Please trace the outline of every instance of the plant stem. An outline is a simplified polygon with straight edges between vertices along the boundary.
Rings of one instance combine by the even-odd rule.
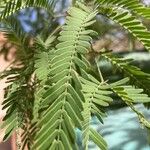
[[[95,58],[95,62],[97,67],[100,78],[102,83],[104,83],[104,79],[102,75],[102,73],[98,64],[98,62],[99,58]]]
[[[60,30],[62,26],[60,25],[49,35],[52,36]]]

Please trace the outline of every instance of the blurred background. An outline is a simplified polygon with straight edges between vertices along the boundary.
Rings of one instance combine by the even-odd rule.
[[[104,120],[104,126],[94,116],[91,124],[97,131],[101,132],[107,142],[109,146],[109,150],[150,150],[149,142],[150,138],[148,135],[146,130],[141,127],[137,118],[135,114],[128,108],[118,99],[116,98],[107,111],[108,116]],[[134,59],[133,64],[138,66],[145,72],[150,73],[150,54],[146,51],[141,43],[134,38],[131,34],[127,32],[117,24],[98,14],[97,18],[97,22],[91,27],[99,33],[99,35],[93,42],[93,49],[98,53],[100,49],[105,48],[113,51],[113,52],[126,58],[130,58]],[[45,37],[51,32],[59,26],[64,24],[65,20],[66,12],[67,8],[71,5],[71,0],[59,0],[55,8],[53,15],[40,8],[30,8],[24,9],[14,14],[14,16],[17,20],[19,25],[23,31],[34,37],[40,34],[44,35]],[[103,62],[99,63],[105,79],[110,79],[108,80],[114,81],[121,77],[120,71],[117,74],[113,67],[109,63],[104,60]],[[9,59],[5,60],[0,52],[0,72],[4,70],[5,66],[6,68],[12,60],[15,52],[15,50],[9,52]],[[10,142],[0,144],[0,150],[12,150],[12,147],[10,143],[15,143],[11,138]],[[143,105],[136,105],[137,108],[144,113],[146,117],[150,119],[150,110],[145,109]],[[144,20],[142,17],[141,19],[148,29],[150,29],[150,20]],[[90,143],[89,150],[99,150],[93,143]],[[78,137],[78,142],[81,147],[81,133],[77,129]],[[141,2],[150,7],[150,0],[141,0]],[[0,35],[0,47],[4,40],[2,35]],[[4,113],[0,110],[1,119],[3,117]],[[0,89],[4,88],[0,81]],[[2,29],[5,25],[1,23],[0,26]],[[90,55],[90,60],[92,60],[92,52]],[[82,150],[82,147],[79,148]],[[2,136],[2,132],[0,136]]]

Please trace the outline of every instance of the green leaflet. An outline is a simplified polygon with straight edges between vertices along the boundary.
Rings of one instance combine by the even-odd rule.
[[[73,98],[70,94],[67,94],[67,97],[68,103],[72,104],[75,110],[75,111],[78,115],[81,120],[83,120],[83,117],[80,112],[81,110],[81,109],[78,105],[78,104]]]
[[[54,140],[50,148],[52,150],[56,150],[54,149],[58,148],[58,142],[55,140]]]
[[[78,65],[78,66],[84,70],[88,69],[87,68],[86,64],[78,58],[76,56],[74,59],[74,63]]]
[[[74,7],[72,7],[68,10],[68,14],[69,12],[70,16],[73,16],[79,19],[79,20],[83,20],[87,14],[87,13],[78,8]],[[94,17],[93,15],[92,19]]]
[[[83,26],[83,27],[87,27],[95,23],[97,21],[94,20],[92,21],[91,21]],[[84,38],[86,39],[84,40],[90,40],[88,39]]]
[[[68,57],[64,56],[66,57],[61,57],[63,58],[58,61],[58,60],[50,67],[53,68],[57,67],[57,65],[65,63],[66,61],[70,61],[71,60],[71,56]]]
[[[42,52],[40,53],[35,55],[35,60],[36,58],[35,62],[35,66],[36,70],[35,71],[36,75],[39,80],[43,80],[47,78],[49,70],[49,66],[48,53],[44,52]]]
[[[51,63],[54,64],[57,62],[61,62],[59,61],[65,58],[71,57],[73,54],[73,52],[71,51],[73,48],[71,50],[63,49],[57,49],[60,51],[60,55],[58,55],[57,50],[56,53],[57,55],[52,59]],[[67,46],[67,48],[70,48],[70,46]],[[66,52],[63,52],[64,51]]]
[[[82,61],[86,64],[87,68],[87,69],[92,65],[90,63],[84,55],[80,56],[82,57]]]
[[[64,110],[63,114],[66,126],[66,127],[72,138],[73,139],[77,138],[76,137],[75,133],[74,132],[74,125],[72,121],[69,117],[65,111]]]
[[[69,85],[68,87],[68,91],[78,104],[78,105],[82,111],[83,108],[82,101],[75,90],[72,88],[73,87]]]
[[[102,106],[103,107],[109,106],[109,102],[112,102],[112,99],[107,95],[113,93],[109,91],[106,90],[110,89],[110,86],[107,86],[100,83],[100,82],[90,75],[89,78],[89,80],[84,80],[86,79],[81,78],[82,84],[83,89],[82,90],[85,98],[84,109],[83,113],[84,121],[82,122],[83,130],[83,147],[87,150],[88,148],[88,143],[90,136],[91,132],[90,131],[90,126],[91,116],[92,114],[97,116],[99,120],[103,123],[102,117],[106,116],[105,115],[101,110]],[[96,138],[93,137],[92,139],[99,147],[104,149],[105,147],[102,146],[103,143],[100,141],[96,141]]]
[[[99,105],[104,106],[105,107],[110,105],[106,102],[102,100],[100,102],[100,100],[95,98],[94,100],[93,98],[93,102]]]
[[[58,40],[63,41],[72,41],[77,40],[77,38],[74,34],[74,36],[70,35],[64,35],[66,36],[62,36],[58,37]],[[69,30],[70,29],[75,28],[77,27],[71,26],[69,26]],[[63,27],[64,31],[65,29],[65,27]],[[67,26],[66,29],[68,29],[68,28]],[[78,29],[79,28],[75,29],[78,30]]]
[[[76,2],[77,5],[84,11],[88,13],[91,13],[92,12],[92,8],[91,10],[89,7],[87,7],[83,4],[79,2]],[[94,14],[93,18],[95,16]]]
[[[99,148],[103,150],[107,150],[107,143],[103,140],[102,136],[95,131],[96,130],[90,129],[90,137],[93,141]]]
[[[101,99],[107,102],[112,102],[113,101],[111,97],[107,96],[100,94],[102,95],[95,94],[94,97],[98,99]]]
[[[58,83],[60,80],[62,80],[63,77],[67,76],[68,73],[69,72],[69,69],[65,69],[59,73],[53,76],[53,77],[51,77],[51,80],[55,83],[56,82]],[[57,82],[57,81],[59,81]]]
[[[49,129],[49,125],[47,125],[50,124],[54,124],[55,121],[60,118],[61,112],[62,111],[56,111],[54,115],[54,112],[51,116],[47,116],[47,118],[46,118],[41,122],[40,121],[40,125],[42,123],[45,124],[43,123],[48,123],[49,124],[44,125],[43,126],[39,132],[38,136],[35,137],[39,140],[40,137],[48,132],[47,128],[48,129]],[[44,121],[46,122],[43,122]]]
[[[55,130],[53,133],[51,132],[52,133],[49,137],[48,135],[48,139],[47,137],[43,142],[43,139],[41,144],[40,142],[38,146],[38,142],[36,145],[36,142],[32,148],[34,148],[32,149],[36,148],[40,150],[48,148],[53,140],[54,140],[58,133],[58,130]],[[53,130],[52,129],[52,131],[53,131]]]
[[[6,132],[4,137],[3,138],[4,143],[6,141],[10,138],[14,131],[14,129],[13,127],[11,130],[8,131],[10,132]]]
[[[59,95],[63,93],[66,88],[66,86],[64,85],[62,86],[60,86],[57,90],[52,93],[42,101],[42,106],[44,106],[53,102]]]
[[[10,101],[6,103],[5,101],[5,104],[2,109],[3,110],[7,108],[13,104],[14,103],[13,100]]]
[[[72,110],[73,110],[77,113],[75,114],[80,118],[78,119],[82,121],[83,119],[83,117],[80,111],[81,111],[77,103],[75,103],[75,102],[70,94],[67,95],[68,104],[71,106]],[[74,105],[73,106],[73,104],[74,104]]]
[[[57,88],[59,88],[63,85],[65,84],[68,79],[68,77],[66,76],[60,80],[56,83],[54,83],[52,87],[51,85],[50,88],[44,93],[43,98],[47,98],[48,96],[54,92],[56,92],[54,91],[59,89]]]
[[[66,136],[71,138],[68,138],[68,142],[72,145],[72,148],[74,144],[75,145],[74,137],[75,138],[77,137],[72,135],[76,134],[74,133],[70,134],[70,132],[67,127],[66,124],[66,122],[62,122],[62,125],[61,123],[64,133],[65,131]],[[74,132],[73,129],[72,131]],[[65,119],[65,121],[66,121],[66,120]]]
[[[73,70],[71,70],[71,75],[74,81],[74,82],[78,89],[82,89],[82,87],[78,74]]]
[[[71,40],[74,40],[76,38],[76,35],[73,35],[73,36],[68,34],[68,35],[65,35],[63,34],[63,36],[60,37],[58,37],[58,40],[60,40],[60,41],[66,41],[66,40],[70,40],[71,39]],[[76,25],[68,25],[68,26],[64,26],[62,28],[64,31],[69,31],[72,30],[74,28],[74,30],[78,31],[81,28],[79,26],[76,26]],[[63,38],[64,37],[64,39]],[[65,40],[64,40],[65,39]]]
[[[60,110],[63,104],[64,103],[60,101],[60,102],[53,106],[52,108],[50,107],[51,108],[46,111],[48,112],[46,112],[41,120],[41,121],[38,122],[39,125],[46,124],[46,121],[47,123],[49,119],[52,118],[52,117],[56,112]],[[59,96],[62,97],[59,99],[58,97],[58,100],[62,100],[60,99],[63,97]],[[58,101],[57,100],[57,102],[58,102]]]
[[[135,88],[131,86],[119,86],[119,87],[113,88],[116,93],[126,101],[127,100],[133,100],[131,101],[135,103],[142,102],[140,103],[150,102],[150,99],[147,94],[142,94],[141,91],[142,93],[142,89],[137,89],[137,90],[136,92],[136,88]],[[134,91],[134,93],[130,93],[133,91]],[[118,88],[120,87],[120,91]],[[130,88],[131,90],[131,91],[129,90]],[[128,90],[125,89],[127,88]]]
[[[55,138],[54,136],[56,136],[58,131],[56,130],[55,132],[55,128],[57,128],[59,124],[59,123],[58,119],[56,122],[54,122],[52,127],[47,128],[45,132],[41,134],[41,136],[35,141],[35,145],[33,146],[37,147],[37,146],[42,144],[43,142],[43,145],[47,146],[45,145],[50,145],[51,143],[45,140],[44,142],[43,139],[47,139],[48,141],[48,139],[52,141],[54,139],[51,139],[52,137]]]
[[[103,111],[99,109],[97,105],[93,104],[92,104],[91,108],[93,108],[91,110],[92,114],[95,114],[101,123],[105,123],[103,121],[103,118],[107,116],[104,112],[101,112]]]
[[[55,36],[49,35],[47,39],[45,40],[44,45],[46,49],[50,48],[54,45],[52,45],[54,41],[56,38]]]
[[[73,25],[76,24],[76,27],[81,26],[83,21],[84,20],[78,20],[78,18],[67,17],[66,20],[67,18],[66,22],[67,26],[69,23],[69,25]],[[83,19],[84,19],[84,18],[83,17]],[[77,23],[77,21],[78,21],[78,22]]]
[[[66,63],[61,64],[58,66],[52,69],[51,68],[50,75],[54,75],[64,70],[64,69],[68,69],[70,65],[70,63],[68,62],[64,62]]]
[[[111,84],[111,87],[113,87],[127,83],[129,80],[129,78],[125,78],[123,79]]]
[[[145,90],[143,91],[149,95],[150,91],[149,90],[150,86],[148,85],[150,85],[149,78],[150,80],[150,75],[144,72],[139,68],[130,64],[131,60],[125,59],[124,58],[115,56],[115,55],[106,54],[101,56],[105,58],[115,67],[116,67],[122,71],[125,75],[129,77],[129,82],[127,82],[132,84],[134,81],[134,85],[135,85],[140,88],[142,88],[142,89],[135,89],[131,88],[129,89],[134,91],[132,92],[136,92],[136,90],[138,91],[138,90],[142,92],[142,90],[143,88]],[[112,84],[111,84],[112,86],[114,85]],[[127,88],[126,90],[128,90]]]
[[[76,49],[78,53],[84,54],[88,53],[88,49],[82,46],[77,46]]]
[[[62,150],[66,150],[65,149],[61,141],[59,141],[58,144],[58,149]]]
[[[16,112],[15,112],[6,120],[2,120],[5,121],[1,124],[0,128],[2,129],[7,126],[11,123],[12,125],[12,121],[13,123],[16,118]]]
[[[86,41],[84,41],[80,40],[78,44],[81,46],[85,47],[85,48],[89,49],[91,45],[88,40],[88,42]]]
[[[74,50],[75,46],[71,45],[72,46],[62,47],[60,48],[55,50],[54,57],[52,60],[55,58],[61,57],[58,55],[63,55],[65,52],[68,53],[68,56],[70,52],[70,56],[72,54],[72,50]],[[57,59],[56,58],[56,60],[57,60]]]
[[[93,85],[91,86],[97,87],[97,84],[95,84],[98,83],[100,83],[96,80],[93,81],[96,81],[96,83],[92,83],[94,82],[91,82],[83,78],[80,78],[80,79],[84,86],[85,83],[87,86]]]
[[[9,123],[9,125],[5,131],[5,135],[3,139],[3,141],[4,141],[8,140],[12,133],[16,128],[17,121],[15,120],[14,119],[11,123],[10,125]]]
[[[72,148],[71,149],[72,145],[69,143],[68,138],[62,130],[58,132],[60,132],[61,139],[65,148],[67,148],[71,150]]]
[[[90,36],[86,35],[82,35],[78,38],[81,40],[88,41],[92,41],[92,38]],[[93,23],[92,22],[92,24],[93,24]],[[88,26],[89,26],[89,25],[88,24]]]
[[[71,41],[67,42],[69,41],[67,41],[59,43],[56,47],[58,49],[64,47],[66,47],[71,46],[75,44],[75,41],[73,40]],[[72,52],[71,50],[70,52]],[[75,33],[76,33],[76,32],[75,31]],[[71,34],[71,33],[70,32],[70,34]]]
[[[93,75],[88,74],[88,79],[94,83],[98,85],[99,85],[99,81],[92,76]]]
[[[77,115],[71,107],[69,103],[66,103],[65,108],[68,113],[68,114],[70,117],[74,122],[74,124],[80,128],[82,128],[82,126],[80,120],[78,115],[77,117]]]
[[[86,31],[82,31],[81,34],[84,35],[94,35],[94,36],[98,35],[97,32],[96,32],[92,30],[84,30]]]

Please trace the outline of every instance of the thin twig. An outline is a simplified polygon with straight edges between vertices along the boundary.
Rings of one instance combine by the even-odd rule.
[[[50,35],[51,36],[52,36],[59,31],[62,26],[61,25],[57,27]]]
[[[98,64],[99,57],[98,59],[96,56],[95,61],[98,71],[101,81],[103,84],[105,82],[103,77],[102,74],[102,73]]]

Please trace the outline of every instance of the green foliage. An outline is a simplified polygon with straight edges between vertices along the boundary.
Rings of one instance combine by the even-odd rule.
[[[103,6],[109,6],[110,9],[113,8],[126,10],[139,17],[143,17],[147,19],[149,19],[150,17],[150,8],[145,6],[141,3],[140,4],[139,0],[129,0],[131,1],[125,0],[120,1],[114,0],[97,0],[100,5],[100,7]]]
[[[57,1],[58,0],[12,0],[14,1],[10,0],[1,0],[0,3],[0,20],[7,18],[8,16],[12,16],[11,15],[19,10],[29,7],[40,7],[45,9],[50,13],[52,13],[52,10],[55,5]]]
[[[111,97],[109,95],[113,93],[110,91],[110,87],[102,83],[90,76],[89,77],[89,81],[84,79],[81,79],[83,89],[82,89],[85,99],[85,103],[82,105],[84,106],[83,115],[84,119],[83,124],[83,145],[86,150],[88,150],[89,137],[90,138],[100,147],[98,148],[107,149],[107,145],[102,138],[100,134],[99,136],[97,132],[92,129],[91,130],[90,124],[91,118],[92,120],[92,115],[96,115],[103,124],[103,122],[102,118],[106,115],[103,109],[103,107],[105,107],[109,105],[109,103],[113,101]],[[98,142],[99,144],[96,143]]]
[[[138,18],[136,13],[142,13],[142,16],[146,16],[147,19],[147,16],[149,20],[149,15],[148,13],[148,17],[146,12],[150,12],[150,11],[146,11],[146,10],[150,8],[145,8],[141,6],[138,5],[140,5],[138,1],[137,0],[133,0],[129,2],[126,0],[120,1],[122,2],[113,1],[105,0],[107,1],[99,2],[103,4],[99,6],[101,7],[99,8],[100,12],[101,13],[109,18],[113,21],[119,24],[126,30],[129,32],[136,38],[140,41],[141,41],[144,46],[149,50],[150,50],[149,37],[150,39],[150,33],[147,29],[142,23],[141,19]],[[106,7],[106,5],[110,5],[110,8]],[[145,11],[141,11],[141,9],[144,9]],[[112,7],[111,5],[112,3]]]
[[[81,121],[83,118],[80,112],[82,111],[82,104],[83,98],[79,96],[82,95],[81,90],[81,86],[79,78],[79,74],[77,72],[77,68],[80,68],[80,70],[84,70],[87,68],[87,64],[82,60],[83,54],[87,51],[90,46],[89,42],[91,38],[88,34],[94,32],[90,30],[85,30],[85,28],[93,23],[92,18],[96,16],[96,11],[91,10],[82,5],[78,7],[73,7],[68,10],[69,16],[65,19],[67,19],[66,24],[63,28],[63,30],[60,34],[60,36],[58,39],[60,42],[56,45],[56,49],[53,55],[53,59],[51,61],[51,66],[49,76],[51,85],[43,96],[44,100],[43,98],[41,105],[41,109],[48,106],[47,110],[44,114],[44,116],[38,124],[39,126],[43,126],[37,135],[33,148],[41,149],[54,146],[59,147],[59,142],[64,149],[71,149],[75,144],[75,138],[74,127],[82,128]],[[50,139],[49,134],[53,135]],[[46,140],[41,141],[44,137]],[[81,53],[80,49],[84,49]],[[74,82],[74,87],[72,83],[72,82]]]
[[[150,95],[150,76],[149,74],[142,71],[141,70],[141,69],[131,64],[133,60],[131,59],[127,59],[120,57],[116,57],[118,56],[113,54],[107,53],[106,54],[102,54],[101,57],[103,57],[108,61],[115,67],[125,74],[125,76],[128,76],[130,80],[130,84],[135,85],[135,86],[143,89],[145,93],[148,93],[146,94]]]
[[[82,143],[83,149],[88,150],[89,141],[92,140],[100,149],[104,150],[108,149],[106,142],[100,134],[92,128],[91,123],[92,116],[96,116],[102,124],[103,118],[107,116],[105,108],[113,101],[112,96],[113,93],[117,94],[137,115],[141,124],[146,128],[150,128],[150,124],[145,118],[142,113],[135,109],[134,103],[145,103],[150,102],[149,94],[150,86],[149,74],[143,72],[138,68],[130,64],[131,61],[126,59],[117,57],[110,53],[100,53],[100,58],[103,57],[109,61],[120,70],[128,77],[113,83],[109,83],[109,81],[104,81],[103,76],[98,66],[100,78],[96,79],[89,71],[92,67],[86,56],[91,49],[93,41],[93,36],[97,36],[97,33],[89,28],[95,23],[97,14],[102,14],[119,24],[134,36],[142,42],[145,47],[149,50],[150,46],[149,42],[150,34],[142,23],[140,16],[149,19],[150,16],[149,11],[150,10],[136,0],[129,1],[125,0],[120,1],[116,0],[98,0],[96,5],[89,2],[86,7],[84,2],[77,2],[73,1],[73,6],[70,6],[66,13],[65,23],[61,28],[59,35],[56,28],[49,36],[44,38],[40,35],[35,38],[27,36],[21,29],[15,17],[11,15],[21,9],[28,7],[40,7],[52,12],[57,1],[53,0],[24,0],[6,1],[4,0],[0,2],[0,19],[6,26],[1,31],[5,32],[9,41],[17,46],[17,58],[24,66],[12,69],[4,73],[5,76],[12,74],[18,75],[12,86],[8,88],[5,99],[3,103],[3,109],[8,109],[1,128],[6,128],[4,140],[6,140],[11,136],[14,131],[18,132],[21,127],[23,134],[17,134],[18,139],[20,135],[22,140],[17,149],[25,149],[26,145],[29,149],[48,150],[46,149],[56,150],[66,150],[79,149],[76,140],[76,136],[75,128],[81,129],[83,138]]]

